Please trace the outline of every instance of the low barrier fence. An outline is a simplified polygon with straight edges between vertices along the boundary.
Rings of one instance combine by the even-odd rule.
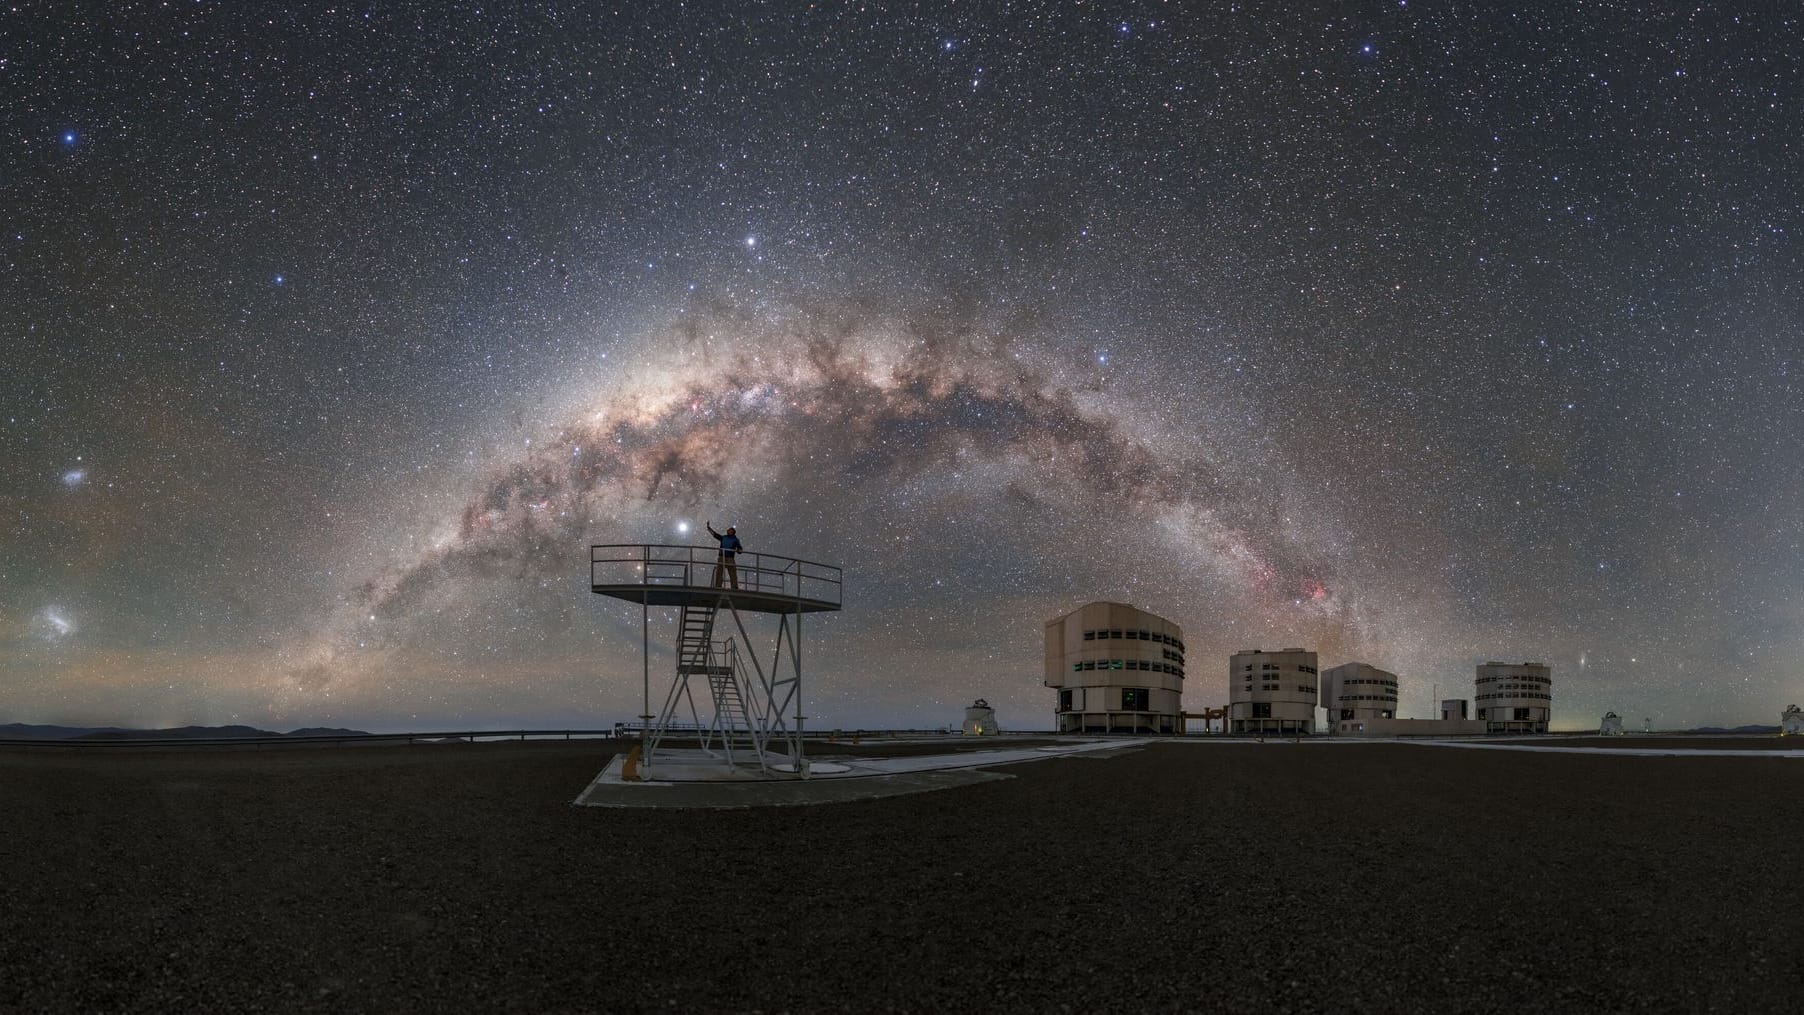
[[[639,740],[641,730],[640,722],[618,722],[606,729],[469,730],[390,733],[362,733],[217,737],[134,737],[113,735],[59,738],[0,738],[0,747],[92,749],[160,747],[275,747],[314,745],[393,744],[546,740],[617,739]],[[845,728],[808,730],[803,737],[809,741],[909,737],[962,737],[958,728],[910,729],[875,729]],[[699,735],[709,727],[695,724],[674,724],[667,727],[667,733]],[[1004,730],[1007,736],[1061,736],[1056,730]],[[1089,739],[1103,734],[1083,734]]]
[[[83,748],[174,746],[260,746],[275,747],[314,744],[358,744],[440,742],[448,741],[473,742],[511,740],[606,739],[620,736],[618,723],[614,729],[508,730],[444,731],[396,733],[363,733],[214,737],[135,737],[111,735],[58,738],[0,738],[0,747],[60,747]]]

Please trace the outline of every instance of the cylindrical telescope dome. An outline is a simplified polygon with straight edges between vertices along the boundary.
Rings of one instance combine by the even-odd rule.
[[[1182,733],[1182,694],[1184,674],[1184,646],[1180,627],[1149,612],[1121,603],[1093,602],[1045,624],[1045,686],[1058,689],[1056,721],[1060,733]]]
[[[1517,664],[1487,662],[1477,667],[1474,704],[1477,719],[1486,720],[1490,733],[1547,733],[1551,714],[1551,668],[1545,665],[1531,662]]]
[[[1236,733],[1306,734],[1314,732],[1319,678],[1316,653],[1298,647],[1269,652],[1260,649],[1242,650],[1229,659],[1229,730]]]

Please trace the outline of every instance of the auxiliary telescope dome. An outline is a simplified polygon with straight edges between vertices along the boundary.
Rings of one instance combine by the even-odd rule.
[[[981,697],[965,710],[963,729],[964,735],[994,735],[1000,732],[995,717],[994,709]]]

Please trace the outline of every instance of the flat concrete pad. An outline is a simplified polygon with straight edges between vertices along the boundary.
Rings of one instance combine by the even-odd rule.
[[[633,783],[596,779],[575,802],[580,806],[624,808],[672,808],[735,809],[781,806],[801,806],[883,798],[1009,779],[1006,774],[974,769],[953,769],[845,779],[771,780],[737,782]]]
[[[1112,739],[1045,747],[968,751],[922,756],[844,758],[810,763],[809,778],[798,779],[792,774],[766,771],[753,764],[727,765],[723,757],[694,749],[660,749],[650,765],[641,764],[638,781],[625,780],[625,757],[616,755],[575,801],[578,806],[694,808],[734,808],[806,805],[878,798],[944,789],[1007,778],[1004,774],[980,770],[1002,765],[1085,755],[1111,756],[1142,746],[1145,741]]]

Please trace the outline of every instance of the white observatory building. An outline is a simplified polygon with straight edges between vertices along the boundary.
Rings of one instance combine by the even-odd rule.
[[[963,735],[997,735],[1000,731],[995,718],[995,711],[985,700],[981,698],[965,709],[965,717],[962,729]]]
[[[1543,664],[1528,662],[1517,664],[1486,662],[1477,667],[1475,702],[1476,718],[1487,722],[1489,733],[1547,733],[1551,714],[1551,668]]]
[[[1622,718],[1612,711],[1605,714],[1600,721],[1599,735],[1607,736],[1624,735]]]
[[[1320,703],[1327,711],[1328,729],[1336,729],[1339,722],[1395,718],[1398,698],[1398,678],[1396,674],[1364,663],[1352,662],[1334,667],[1320,673]]]
[[[1796,735],[1804,735],[1804,710],[1797,705],[1792,703],[1781,715],[1781,720],[1780,734],[1785,736]]]
[[[1045,687],[1057,689],[1056,730],[1065,733],[1177,733],[1182,731],[1182,695],[1184,675],[1184,645],[1178,625],[1131,605],[1111,602],[1093,602],[1045,623]]]
[[[1244,650],[1232,655],[1229,667],[1229,732],[1237,733],[1308,734],[1314,732],[1319,680],[1316,653],[1299,648],[1288,648],[1280,651]]]

